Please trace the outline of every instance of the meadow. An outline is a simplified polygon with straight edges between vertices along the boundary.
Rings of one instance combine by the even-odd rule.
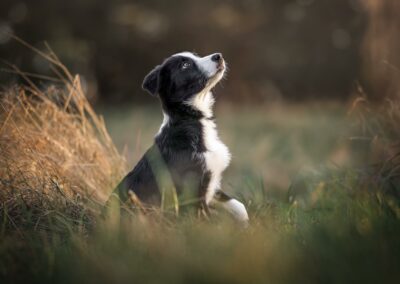
[[[78,78],[67,73],[62,88],[52,87],[44,91],[31,84],[24,88],[16,88],[3,93],[0,133],[1,171],[0,218],[0,283],[15,283],[26,281],[33,283],[284,283],[391,283],[399,279],[400,251],[400,233],[398,128],[399,104],[394,101],[385,102],[382,106],[372,106],[361,92],[352,104],[324,103],[253,105],[243,106],[218,105],[216,115],[221,137],[233,154],[233,160],[224,177],[223,188],[246,204],[250,217],[250,227],[243,228],[217,209],[212,219],[200,218],[194,214],[178,215],[168,210],[161,210],[148,215],[132,212],[125,218],[105,218],[101,213],[103,204],[119,180],[137,161],[149,145],[161,122],[161,114],[156,101],[153,106],[97,107],[95,111],[86,99]],[[48,56],[59,69],[65,71],[52,54]]]

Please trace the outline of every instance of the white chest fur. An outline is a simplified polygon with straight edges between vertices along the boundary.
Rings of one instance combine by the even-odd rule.
[[[228,149],[225,144],[223,144],[218,135],[215,122],[211,118],[213,114],[212,108],[215,101],[210,89],[205,89],[200,93],[193,97],[194,98],[186,103],[198,110],[203,114],[204,118],[200,120],[203,130],[203,139],[207,150],[204,154],[205,169],[211,173],[211,177],[205,198],[207,203],[208,203],[212,200],[216,190],[220,189],[220,185],[222,174],[229,164],[231,157]]]
[[[211,173],[211,177],[208,189],[206,195],[206,202],[209,203],[212,199],[214,195],[216,190],[220,188],[222,173],[227,167],[230,163],[231,155],[227,147],[220,139],[218,135],[215,122],[209,119],[205,118],[201,120],[201,122],[203,129],[203,137],[205,145],[207,150],[204,154],[205,164],[206,169]]]

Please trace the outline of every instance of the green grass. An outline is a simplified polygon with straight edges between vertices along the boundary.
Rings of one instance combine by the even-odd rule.
[[[366,197],[355,200],[345,194],[332,192],[317,202],[315,208],[305,210],[297,206],[266,200],[257,200],[255,206],[250,206],[251,225],[246,231],[222,217],[210,222],[189,217],[146,220],[133,218],[116,227],[99,222],[93,231],[85,232],[70,228],[65,232],[48,234],[25,230],[23,238],[18,233],[2,235],[0,264],[2,275],[9,279],[27,280],[31,283],[73,283],[77,282],[90,283],[273,283],[387,283],[395,281],[399,275],[400,247],[398,239],[400,226],[397,218],[381,208],[380,204]],[[56,220],[54,226],[58,226],[64,221]]]
[[[167,213],[147,218],[137,215],[116,223],[99,218],[85,219],[85,213],[72,218],[63,212],[51,211],[45,216],[47,226],[38,230],[33,222],[26,222],[24,227],[15,224],[3,209],[0,236],[0,283],[26,281],[34,283],[295,283],[396,283],[400,276],[400,228],[398,202],[394,197],[384,195],[372,185],[364,190],[360,183],[360,173],[352,167],[354,160],[351,156],[352,146],[349,141],[352,125],[343,107],[331,105],[292,106],[221,108],[216,112],[221,137],[233,153],[233,160],[224,177],[223,188],[243,201],[249,209],[251,225],[245,230],[221,213],[208,221],[192,215],[176,217]],[[161,122],[161,114],[157,108],[100,109],[117,147],[127,149],[128,165],[133,166],[149,145]],[[27,207],[24,216],[31,214]]]
[[[347,158],[349,124],[348,119],[345,115],[345,107],[338,105],[316,105],[306,106],[245,106],[240,108],[228,107],[218,109],[216,114],[219,131],[221,138],[229,148],[232,154],[232,161],[224,176],[223,185],[226,190],[232,192],[246,193],[252,187],[261,185],[269,192],[286,192],[293,178],[301,171],[338,161],[343,164],[349,163]],[[119,149],[126,150],[124,154],[128,159],[128,164],[132,167],[140,158],[153,141],[153,137],[158,130],[162,120],[162,115],[157,103],[156,107],[136,107],[99,110],[104,116],[110,133]]]

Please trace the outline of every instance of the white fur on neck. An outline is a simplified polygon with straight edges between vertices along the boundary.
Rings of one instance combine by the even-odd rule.
[[[157,132],[156,136],[160,135],[161,134],[164,127],[169,123],[170,119],[168,115],[169,114],[166,114],[163,110],[163,120],[158,132]]]
[[[187,102],[187,104],[193,107],[197,110],[198,110],[202,113],[204,117],[208,118],[212,118],[213,116],[213,109],[212,109],[215,102],[215,100],[211,91],[206,90],[194,96],[191,100]]]

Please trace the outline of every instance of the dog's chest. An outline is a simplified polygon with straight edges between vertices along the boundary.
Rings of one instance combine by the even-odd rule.
[[[230,162],[231,156],[229,151],[227,147],[220,139],[218,135],[215,122],[209,119],[202,119],[201,121],[203,133],[203,139],[205,146],[207,150],[204,154],[205,161],[205,165],[208,171],[210,171],[213,176],[218,176],[226,169]]]

